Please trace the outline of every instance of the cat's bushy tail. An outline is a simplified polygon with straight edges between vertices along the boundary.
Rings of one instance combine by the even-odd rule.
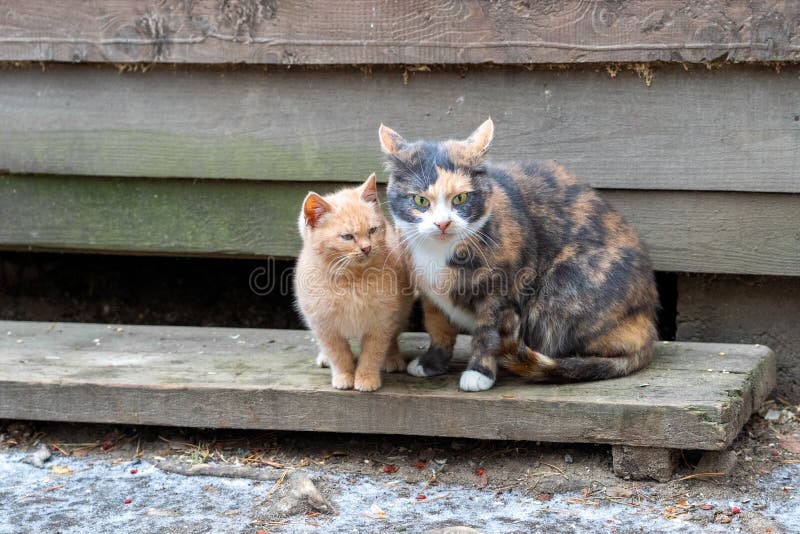
[[[580,355],[558,358],[552,358],[537,352],[527,347],[523,347],[516,353],[500,360],[500,364],[513,373],[533,381],[560,381],[567,382],[600,380],[625,376],[634,372],[646,366],[651,362],[653,350],[652,343],[647,343],[638,350],[616,356]]]

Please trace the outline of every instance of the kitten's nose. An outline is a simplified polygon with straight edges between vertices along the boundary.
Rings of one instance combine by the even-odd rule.
[[[361,251],[365,254],[363,255],[368,255],[370,252],[372,247],[370,245],[366,245],[368,246],[361,247]]]
[[[438,222],[434,223],[440,230],[443,234],[450,225],[452,221],[448,220],[444,222]]]

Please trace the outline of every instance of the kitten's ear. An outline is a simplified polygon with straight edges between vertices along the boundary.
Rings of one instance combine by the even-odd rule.
[[[373,172],[367,179],[360,187],[360,196],[362,200],[369,202],[378,202],[376,182],[376,176]]]
[[[330,212],[332,208],[331,205],[315,192],[309,192],[305,198],[303,204],[303,213],[306,225],[312,228],[316,227],[319,220],[324,214]]]
[[[478,158],[483,155],[488,148],[493,138],[494,127],[492,119],[490,117],[484,122],[463,142],[471,158]]]
[[[384,153],[391,155],[404,150],[408,144],[405,139],[392,129],[387,127],[381,123],[379,130],[379,136],[382,149]]]

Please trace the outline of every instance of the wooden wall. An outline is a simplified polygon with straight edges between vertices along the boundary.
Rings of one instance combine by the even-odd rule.
[[[82,0],[0,0],[0,61],[127,62],[293,64],[509,64],[615,62],[790,61],[800,59],[799,2],[781,0],[612,0],[506,1],[474,0],[324,0],[320,1],[298,0],[105,0],[99,3]]]
[[[555,159],[603,192],[640,230],[660,271],[800,275],[800,66],[800,3],[735,0],[684,1],[646,0],[615,2],[285,2],[281,0],[109,2],[0,2],[0,181],[0,248],[124,253],[293,257],[299,244],[293,227],[300,200],[308,189],[326,191],[381,169],[376,127],[382,121],[410,138],[464,136],[489,115],[497,126],[491,158]]]

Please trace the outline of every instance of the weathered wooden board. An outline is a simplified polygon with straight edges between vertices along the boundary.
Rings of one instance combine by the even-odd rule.
[[[83,62],[152,62],[320,64],[440,63],[554,63],[624,61],[699,61],[723,58],[732,61],[780,61],[800,59],[800,33],[796,25],[800,10],[796,2],[740,0],[679,1],[663,0],[614,1],[574,0],[554,2],[494,2],[486,0],[382,1],[364,0],[303,2],[294,0],[167,0],[143,2],[132,0],[108,0],[98,3],[75,0],[29,0],[22,2],[1,0],[0,9],[0,60],[19,60]]]
[[[291,257],[297,254],[300,244],[295,224],[302,200],[309,189],[326,192],[343,184],[204,180],[104,178],[90,177],[0,176],[0,213],[7,224],[0,225],[0,248],[150,254],[265,256]],[[800,194],[774,194],[606,190],[602,192],[637,229],[650,249],[656,269],[667,271],[790,275],[800,275]]]
[[[382,166],[376,130],[382,121],[413,139],[466,136],[489,115],[496,121],[496,136],[489,155],[494,159],[555,159],[591,185],[606,188],[800,192],[800,66],[786,67],[780,74],[768,68],[744,67],[710,71],[700,67],[687,72],[679,67],[659,69],[649,89],[634,73],[625,71],[612,78],[605,69],[569,71],[528,71],[518,68],[482,70],[461,75],[456,71],[413,72],[405,85],[401,71],[377,71],[368,75],[354,69],[334,71],[176,69],[160,68],[152,72],[120,74],[109,66],[49,66],[44,72],[38,68],[0,70],[0,168],[14,173],[154,177],[221,178],[300,181],[359,181]]]
[[[775,361],[772,351],[762,346],[684,343],[658,344],[656,362],[648,369],[626,378],[592,383],[557,385],[528,385],[511,376],[501,376],[495,389],[477,394],[457,391],[459,363],[454,364],[452,374],[424,380],[403,374],[385,376],[385,386],[376,393],[341,392],[330,388],[329,371],[313,366],[315,351],[309,331],[123,326],[0,322],[0,418],[208,427],[247,428],[451,436],[478,438],[603,443],[690,449],[725,449],[775,384]],[[400,347],[408,358],[421,353],[427,343],[426,334],[406,334]],[[464,359],[469,339],[461,337],[457,350],[459,361]]]

